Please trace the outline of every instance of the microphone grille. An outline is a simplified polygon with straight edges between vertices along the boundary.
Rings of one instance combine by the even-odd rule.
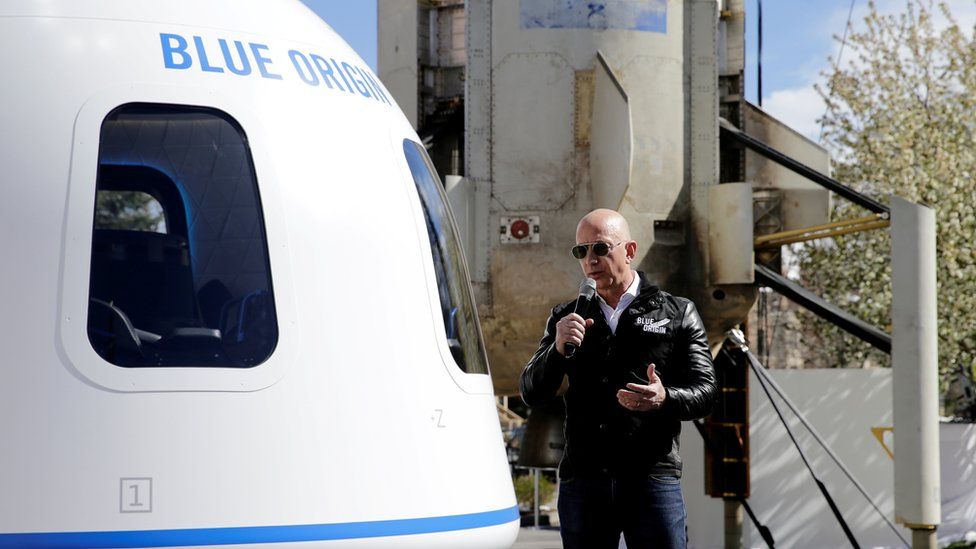
[[[588,299],[592,297],[595,293],[596,289],[596,283],[593,279],[589,278],[585,278],[581,283],[579,289],[580,295],[584,296]]]

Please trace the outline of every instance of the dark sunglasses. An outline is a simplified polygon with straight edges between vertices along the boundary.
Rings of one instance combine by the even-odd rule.
[[[600,241],[590,244],[582,244],[574,246],[571,251],[574,258],[582,260],[587,256],[588,250],[592,246],[594,254],[599,257],[606,256],[609,254],[613,247],[621,244],[622,242],[612,244]]]

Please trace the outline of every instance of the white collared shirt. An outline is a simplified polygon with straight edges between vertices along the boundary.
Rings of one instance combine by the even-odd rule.
[[[639,287],[640,283],[638,274],[633,270],[633,280],[625,292],[620,298],[616,308],[612,308],[606,303],[602,297],[598,296],[599,300],[599,305],[610,328],[612,333],[615,333],[619,320],[623,312],[636,297],[639,291]]]

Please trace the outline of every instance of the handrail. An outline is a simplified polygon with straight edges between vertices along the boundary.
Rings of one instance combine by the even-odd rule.
[[[726,136],[738,142],[757,153],[775,162],[825,188],[877,214],[882,214],[886,217],[891,213],[888,207],[817,171],[778,151],[766,144],[746,134],[723,118],[719,118],[721,136]]]

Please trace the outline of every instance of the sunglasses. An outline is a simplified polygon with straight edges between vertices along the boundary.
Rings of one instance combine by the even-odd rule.
[[[620,245],[622,242],[612,244],[600,241],[590,244],[582,244],[574,246],[571,251],[573,256],[577,259],[582,260],[587,256],[588,250],[592,245],[593,252],[597,257],[607,256],[614,246]]]

